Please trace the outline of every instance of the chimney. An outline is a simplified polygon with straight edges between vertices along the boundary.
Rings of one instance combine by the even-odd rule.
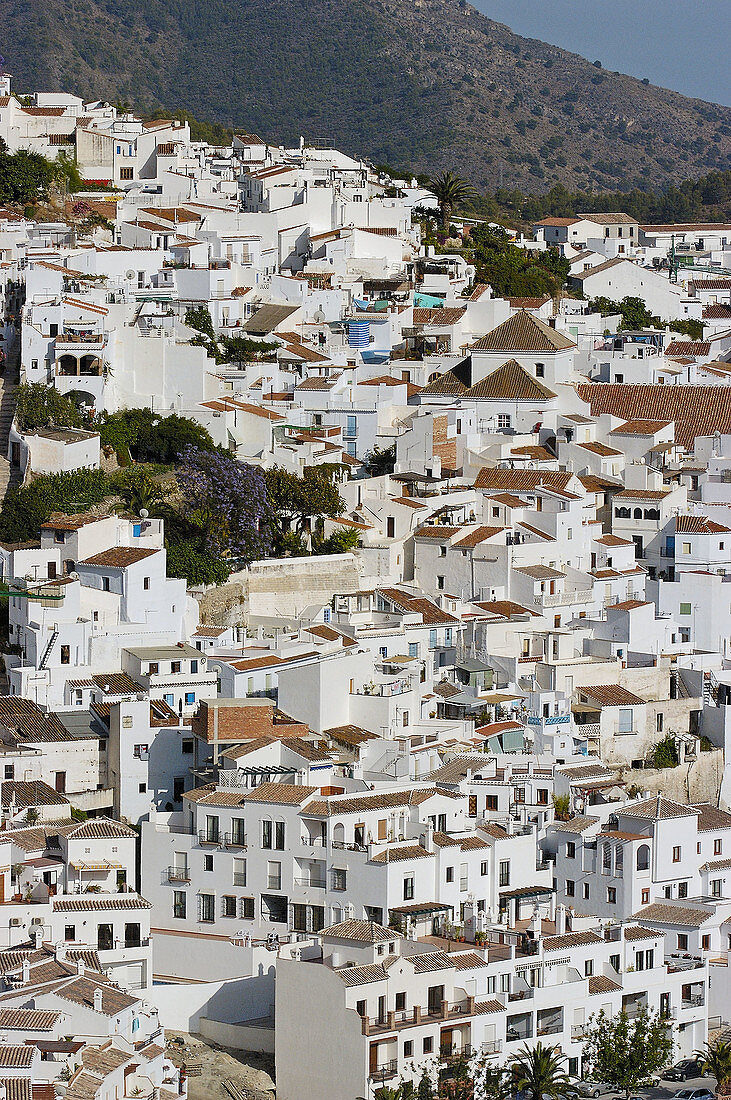
[[[93,1007],[96,1012],[102,1012],[102,1006],[103,994],[101,988],[97,988],[94,990],[93,1001]]]
[[[28,984],[30,980],[30,964],[27,958],[23,960],[22,967],[22,980],[23,984]]]
[[[85,971],[85,966],[82,958],[78,958],[76,962],[76,967],[78,977],[84,977]]]
[[[58,962],[62,962],[66,960],[67,954],[67,950],[65,942],[63,943],[57,943],[55,950],[55,957]]]
[[[555,930],[555,935],[561,935],[566,933],[566,909],[564,905],[559,905],[556,907],[555,922],[556,927]]]

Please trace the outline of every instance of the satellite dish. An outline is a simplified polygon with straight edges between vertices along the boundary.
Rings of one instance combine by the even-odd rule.
[[[140,509],[140,517],[144,520],[148,519],[149,513],[148,509],[144,508],[141,508],[143,509]]]

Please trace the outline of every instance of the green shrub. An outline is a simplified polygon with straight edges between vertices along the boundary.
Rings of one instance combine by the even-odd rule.
[[[81,414],[74,401],[54,388],[41,383],[24,383],[16,390],[16,422],[22,432],[31,432],[49,427],[60,428],[80,428],[83,422]]]
[[[653,758],[654,768],[661,769],[676,767],[679,762],[677,749],[674,737],[669,733],[654,747]]]

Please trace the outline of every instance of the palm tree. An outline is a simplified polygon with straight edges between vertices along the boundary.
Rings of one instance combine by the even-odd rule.
[[[704,1050],[694,1052],[703,1064],[703,1071],[716,1078],[717,1084],[716,1092],[718,1096],[731,1094],[731,1041],[717,1039],[710,1043],[706,1043]]]
[[[428,187],[436,197],[440,211],[443,231],[449,232],[451,215],[454,205],[465,202],[474,197],[477,193],[473,187],[463,179],[450,171],[445,171],[428,181]]]
[[[525,1094],[527,1100],[542,1100],[547,1096],[553,1098],[568,1098],[577,1096],[577,1091],[570,1078],[563,1068],[564,1056],[557,1053],[555,1049],[539,1043],[532,1049],[526,1045],[511,1058],[509,1065],[512,1075],[514,1089]]]

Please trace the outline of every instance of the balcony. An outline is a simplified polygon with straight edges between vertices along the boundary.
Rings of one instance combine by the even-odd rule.
[[[398,1061],[394,1059],[379,1066],[374,1068],[370,1073],[370,1080],[383,1081],[395,1076],[398,1072]]]
[[[705,997],[703,993],[696,994],[698,995],[692,995],[689,999],[684,997],[680,1005],[684,1010],[702,1006],[705,1004]]]
[[[106,335],[95,333],[79,333],[65,332],[56,337],[55,342],[55,347],[57,352],[64,351],[70,351],[78,349],[82,351],[90,346],[103,347],[106,342]]]
[[[501,1047],[501,1040],[497,1040],[485,1041],[481,1044],[480,1053],[485,1056],[491,1056],[499,1054]]]
[[[341,841],[333,841],[332,844],[333,849],[341,850],[364,853],[368,854],[368,849],[367,845],[355,843],[348,843]]]
[[[169,867],[165,874],[168,882],[187,884],[191,882],[190,872],[187,867],[183,868],[179,867]]]
[[[295,878],[294,881],[295,885],[307,888],[326,889],[326,879],[309,878],[303,877],[301,878]]]
[[[223,845],[227,848],[238,848],[245,849],[248,847],[247,842],[247,835],[244,833],[237,833],[229,834],[227,833],[223,835]]]
[[[585,1023],[581,1024],[572,1025],[571,1030],[571,1037],[572,1041],[582,1041],[586,1036],[589,1029],[589,1025]]]
[[[465,1044],[463,1047],[456,1044],[440,1046],[440,1060],[450,1062],[462,1058],[470,1058],[476,1053],[470,1044]]]
[[[568,606],[578,604],[586,604],[592,602],[594,595],[592,589],[586,590],[570,590],[552,593],[542,593],[534,598],[534,605],[540,607],[551,607]]]
[[[215,846],[220,846],[223,842],[223,835],[216,832],[204,832],[202,831],[198,833],[198,841],[200,845]]]

